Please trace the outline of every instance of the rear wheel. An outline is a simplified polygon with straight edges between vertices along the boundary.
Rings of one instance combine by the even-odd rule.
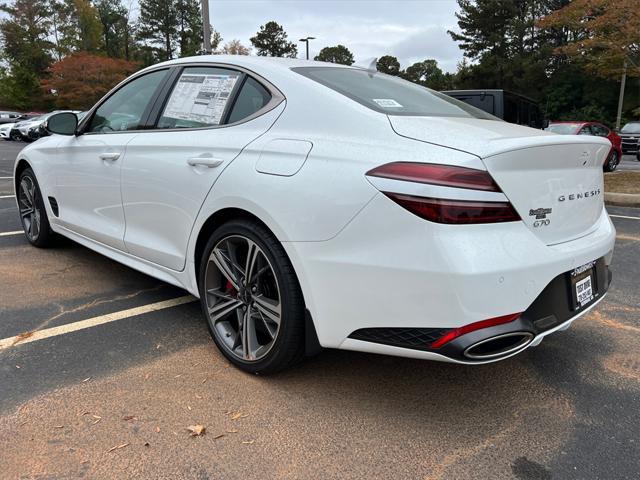
[[[609,156],[605,165],[605,171],[610,172],[611,172],[615,171],[620,161],[618,153],[616,150],[612,150]]]
[[[43,200],[34,172],[31,168],[27,168],[20,174],[17,195],[20,218],[26,237],[31,244],[38,247],[45,247],[50,244],[53,234],[51,230]]]
[[[19,133],[15,132],[11,132],[9,138],[14,141],[20,141],[21,139],[21,137]]]
[[[265,227],[256,222],[248,220],[235,220],[224,224],[213,233],[204,251],[200,267],[199,287],[202,307],[206,316],[211,334],[216,344],[226,358],[243,370],[252,373],[273,373],[288,367],[302,358],[304,345],[304,301],[294,270],[280,243]]]

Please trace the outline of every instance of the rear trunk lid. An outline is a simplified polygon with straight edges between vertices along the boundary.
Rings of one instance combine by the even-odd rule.
[[[612,145],[608,140],[599,137],[571,135],[566,136],[492,120],[452,118],[389,116],[392,127],[397,134],[410,138],[464,151],[480,157],[488,170],[528,227],[539,239],[549,245],[569,241],[586,235],[593,231],[602,212],[604,195],[602,164]]]

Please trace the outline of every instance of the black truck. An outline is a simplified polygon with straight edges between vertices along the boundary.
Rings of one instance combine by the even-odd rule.
[[[549,125],[537,103],[532,99],[519,94],[514,93],[500,89],[485,89],[481,90],[455,90],[443,91],[443,93],[474,106],[508,122],[540,129],[545,128]]]

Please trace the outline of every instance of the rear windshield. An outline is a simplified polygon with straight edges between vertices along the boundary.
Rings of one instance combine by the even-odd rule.
[[[495,120],[499,119],[477,108],[443,94],[396,77],[377,72],[353,68],[327,67],[297,67],[292,70],[342,94],[355,101],[373,110],[390,115],[418,116],[459,117]]]
[[[545,129],[548,131],[555,132],[553,133],[568,135],[575,134],[580,126],[580,124],[574,123],[563,123],[561,124],[551,124]]]
[[[640,123],[628,123],[621,129],[621,133],[634,133],[632,134],[640,133]]]

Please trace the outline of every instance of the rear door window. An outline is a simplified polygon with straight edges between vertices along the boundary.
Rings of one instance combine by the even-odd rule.
[[[233,123],[244,119],[252,115],[262,109],[271,100],[271,95],[268,90],[253,78],[248,77],[244,83],[235,101],[227,123]]]

